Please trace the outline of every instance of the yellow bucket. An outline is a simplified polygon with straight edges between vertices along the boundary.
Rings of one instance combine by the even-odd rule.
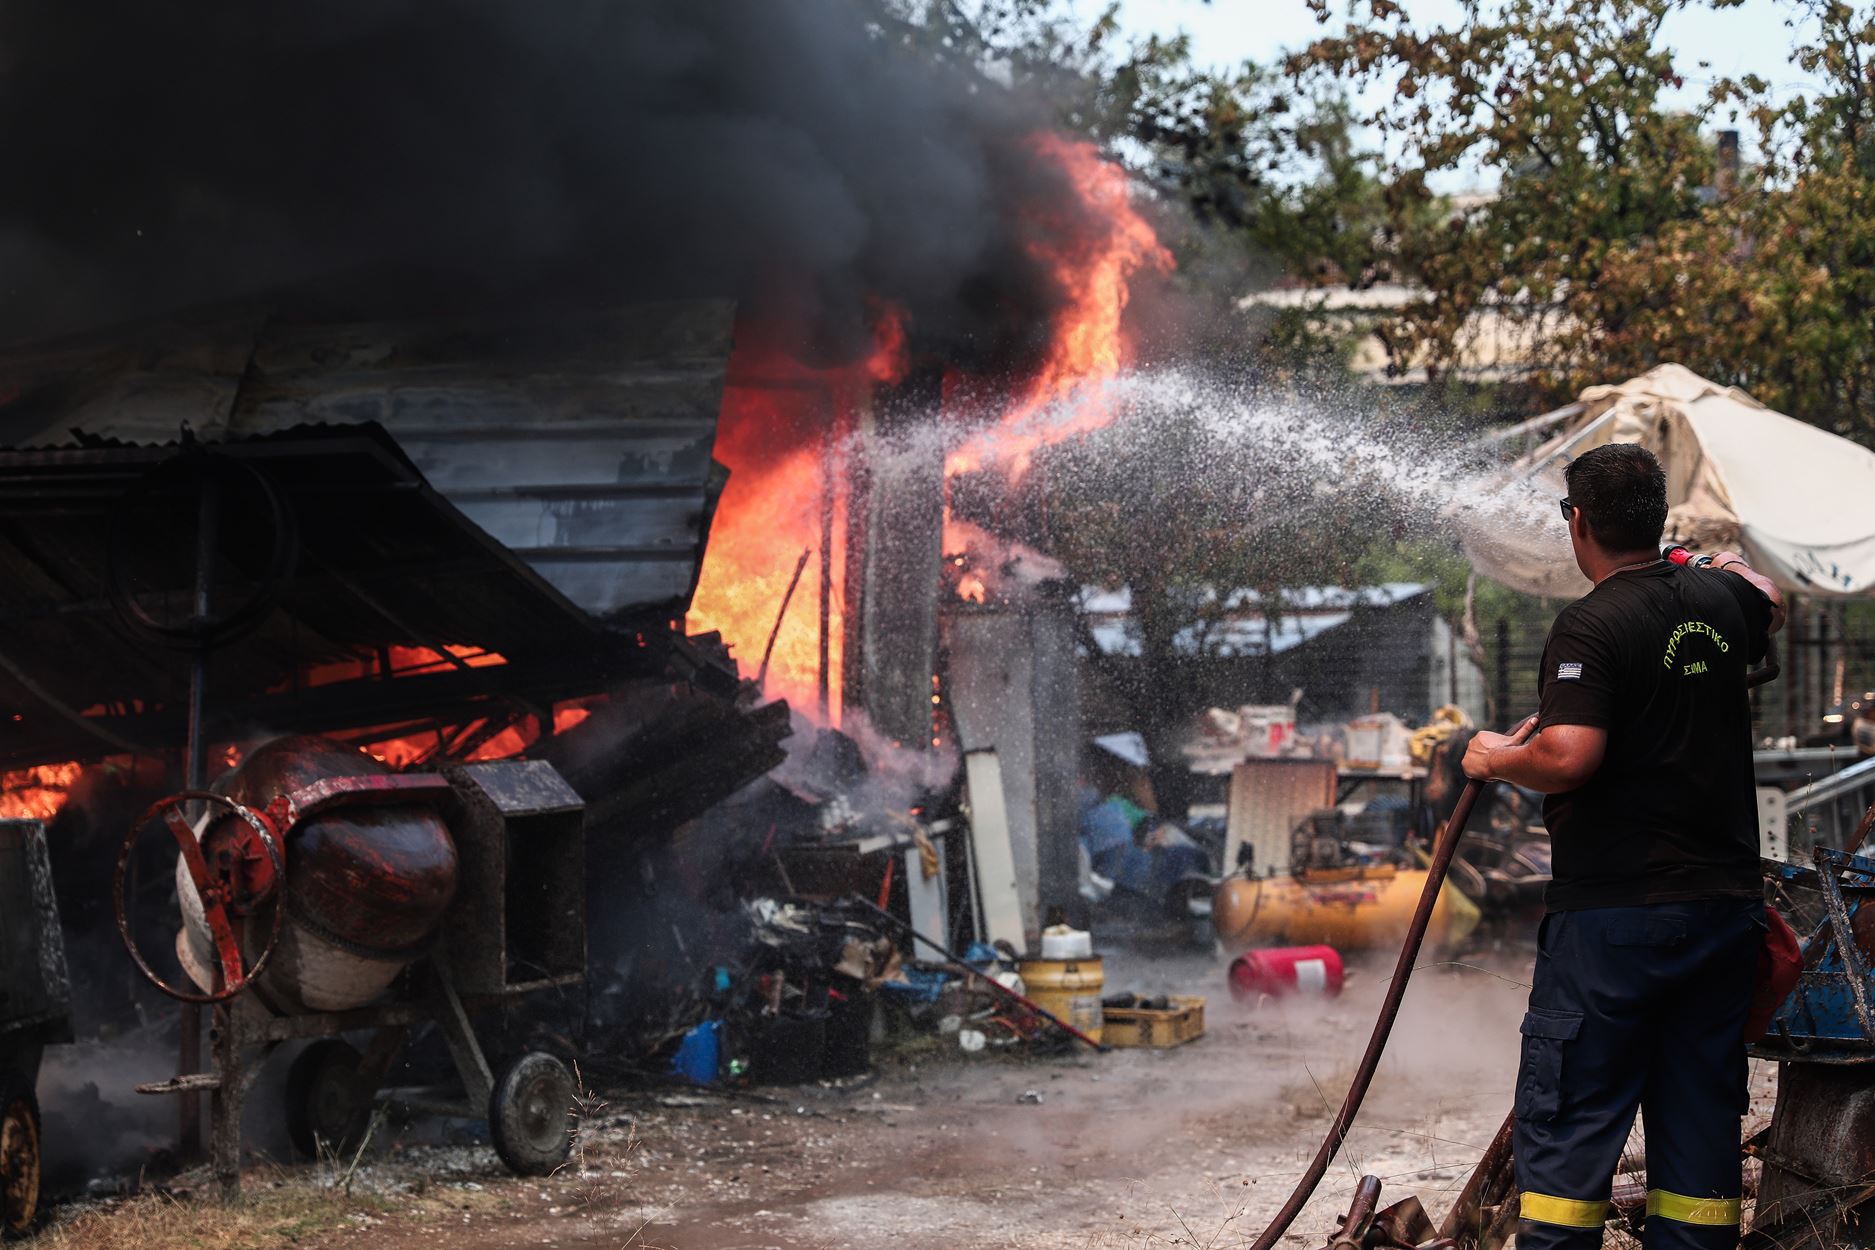
[[[1101,1040],[1103,1020],[1102,999],[1104,972],[1101,958],[1095,957],[1067,960],[1034,959],[1020,962],[1018,970],[1029,998],[1054,1015],[1097,1041]]]

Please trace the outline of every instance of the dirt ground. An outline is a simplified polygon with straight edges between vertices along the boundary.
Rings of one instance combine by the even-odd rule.
[[[736,1092],[632,1092],[594,1107],[575,1164],[544,1182],[509,1178],[484,1146],[432,1146],[403,1149],[365,1167],[322,1219],[296,1217],[287,1236],[246,1235],[225,1244],[471,1250],[534,1246],[692,1250],[944,1250],[980,1248],[1245,1247],[1262,1228],[1314,1150],[1368,1035],[1386,970],[1362,970],[1341,999],[1247,1009],[1229,1001],[1221,959],[1109,957],[1108,989],[1207,994],[1207,1035],[1175,1051],[1080,1052],[1051,1058],[971,1057],[935,1040],[882,1063],[878,1075],[847,1084]],[[1379,1080],[1339,1162],[1285,1244],[1320,1245],[1362,1171],[1385,1178],[1385,1202],[1417,1192],[1437,1218],[1508,1109],[1525,992],[1514,968],[1428,967],[1416,975]]]

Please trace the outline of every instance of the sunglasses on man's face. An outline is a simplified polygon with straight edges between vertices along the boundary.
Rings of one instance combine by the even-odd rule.
[[[1575,506],[1570,498],[1565,497],[1559,500],[1561,516],[1567,522],[1572,520],[1575,510]]]

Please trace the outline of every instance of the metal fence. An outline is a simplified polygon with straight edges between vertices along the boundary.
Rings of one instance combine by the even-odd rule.
[[[1823,604],[1801,600],[1793,604],[1785,629],[1774,639],[1774,652],[1781,669],[1779,678],[1752,693],[1754,735],[1761,745],[1795,739],[1795,745],[1824,746],[1836,741],[1847,747],[1851,724],[1865,695],[1875,691],[1875,603]],[[1489,718],[1499,729],[1514,723],[1538,707],[1538,674],[1548,625],[1501,618],[1482,631],[1491,703]]]

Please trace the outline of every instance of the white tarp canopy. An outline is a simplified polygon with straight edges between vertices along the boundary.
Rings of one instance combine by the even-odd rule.
[[[1670,509],[1665,538],[1698,551],[1734,549],[1787,592],[1818,597],[1875,597],[1875,452],[1767,408],[1739,389],[1719,386],[1676,364],[1666,364],[1623,384],[1592,387],[1581,393],[1581,409],[1561,432],[1495,479],[1482,497],[1449,509],[1467,553],[1480,573],[1520,591],[1553,598],[1576,598],[1590,587],[1575,566],[1557,502],[1565,493],[1563,470],[1570,460],[1598,444],[1638,442],[1653,451],[1666,469]]]

